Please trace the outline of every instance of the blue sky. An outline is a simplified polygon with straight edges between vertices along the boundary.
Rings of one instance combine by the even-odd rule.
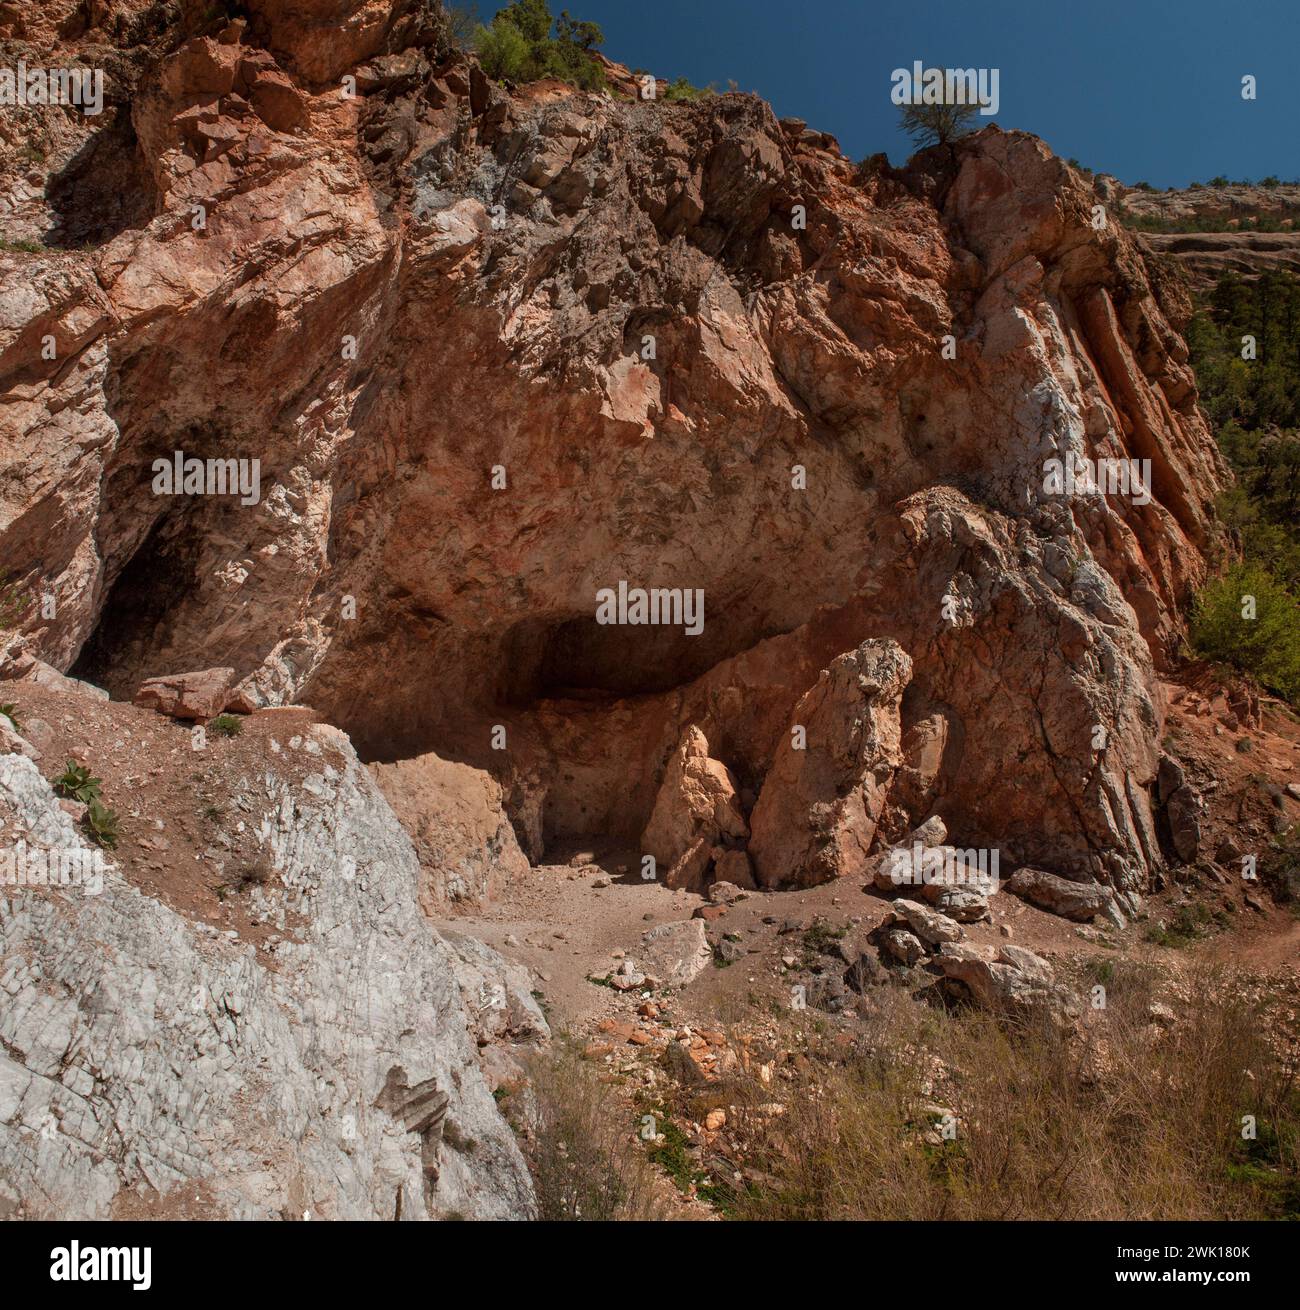
[[[883,149],[898,164],[912,152],[889,98],[891,71],[920,59],[928,66],[1000,69],[1000,127],[1033,130],[1059,154],[1132,183],[1145,180],[1156,186],[1181,186],[1215,176],[1300,179],[1300,139],[1294,65],[1300,54],[1300,0],[843,0],[551,0],[552,9],[601,23],[606,37],[604,53],[631,66],[726,89],[728,78],[771,101],[779,116],[794,116],[834,135],[855,159]],[[1247,73],[1257,78],[1258,99],[1243,101],[1240,79]],[[479,14],[488,18],[503,5],[479,2]]]

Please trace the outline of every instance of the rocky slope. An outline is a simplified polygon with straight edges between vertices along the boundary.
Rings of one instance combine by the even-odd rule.
[[[1198,186],[1182,190],[1158,191],[1126,186],[1111,176],[1100,175],[1095,185],[1111,206],[1128,221],[1136,220],[1159,230],[1144,230],[1139,240],[1156,254],[1172,256],[1188,275],[1194,287],[1211,287],[1224,272],[1232,272],[1249,279],[1269,270],[1300,272],[1300,232],[1295,229],[1300,216],[1300,185],[1284,184],[1268,187],[1256,185]],[[1199,230],[1208,225],[1224,230]]]
[[[71,124],[53,175],[85,201],[56,214],[48,192],[14,208],[49,221],[55,245],[91,236],[87,251],[0,255],[0,361],[13,444],[0,512],[0,552],[24,585],[56,596],[54,618],[25,617],[29,648],[128,697],[146,674],[230,664],[242,680],[241,707],[308,701],[378,760],[436,753],[495,773],[523,850],[536,861],[552,841],[600,833],[636,841],[653,813],[667,763],[693,728],[734,783],[738,808],[826,835],[806,793],[766,802],[764,781],[791,741],[797,705],[837,658],[869,641],[897,643],[909,671],[886,701],[861,705],[882,720],[870,798],[835,840],[865,851],[940,811],[954,840],[1067,875],[1141,890],[1162,858],[1153,807],[1163,709],[1154,675],[1171,664],[1224,471],[1197,409],[1175,301],[1148,277],[1140,247],[1113,223],[1095,227],[1094,193],[1032,136],[987,129],[958,148],[922,154],[906,172],[851,165],[831,139],[737,94],[689,104],[631,101],[540,82],[509,95],[454,53],[404,0],[311,7],[263,0],[248,23],[150,35],[139,6],[111,4],[97,29],[64,24],[62,49],[86,55],[113,46],[120,71],[112,129]],[[177,451],[208,458],[260,458],[261,498],[153,495],[151,461]],[[619,584],[703,590],[704,630],[597,624],[597,590]],[[1151,502],[1046,491],[1044,461],[1068,455],[1151,460]],[[124,189],[95,159],[108,130],[139,167],[143,214],[96,203]],[[816,782],[830,800],[863,782],[853,742],[831,745]],[[695,877],[747,839],[738,830],[711,844]],[[9,33],[39,43],[52,29],[9,19]],[[764,873],[772,881],[826,876],[800,867]],[[825,719],[854,731],[852,704]]]
[[[39,852],[93,852],[73,819],[84,807],[56,799],[44,775],[73,753],[103,769],[107,797],[123,814],[123,836],[99,887],[5,885],[0,895],[0,1212],[6,1217],[527,1218],[533,1191],[521,1155],[489,1092],[509,1070],[513,1043],[546,1035],[525,984],[487,947],[448,944],[422,919],[417,904],[418,865],[412,846],[341,732],[295,719],[251,720],[241,739],[194,751],[188,731],[152,713],[22,681],[4,685],[23,707],[23,752],[0,754],[0,828],[8,850],[22,843],[31,869]]]
[[[1130,215],[1190,226],[1195,220],[1218,219],[1243,225],[1261,218],[1276,220],[1280,226],[1291,227],[1300,212],[1300,185],[1294,182],[1268,186],[1246,183],[1234,183],[1218,186],[1202,185],[1164,191],[1127,186],[1111,176],[1102,174],[1097,181],[1109,199],[1119,203]]]

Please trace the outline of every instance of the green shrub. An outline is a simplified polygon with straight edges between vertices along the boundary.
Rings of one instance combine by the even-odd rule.
[[[101,796],[102,779],[91,776],[89,768],[68,760],[64,772],[51,782],[58,796],[82,803],[92,803]]]
[[[212,719],[207,726],[217,734],[229,737],[238,736],[242,730],[242,720],[237,716],[230,714],[221,714]]]
[[[480,28],[477,43],[479,59],[485,73],[492,78],[517,82],[528,81],[532,70],[532,50],[527,40],[514,25],[507,21],[494,21],[491,27]]]
[[[1201,304],[1186,333],[1202,403],[1237,482],[1221,494],[1216,506],[1220,520],[1240,542],[1242,562],[1205,588],[1192,615],[1192,643],[1200,653],[1250,672],[1265,686],[1294,702],[1300,693],[1300,638],[1297,633],[1300,599],[1300,373],[1300,280],[1288,272],[1266,272],[1250,283],[1233,273],[1224,274]],[[1243,596],[1255,596],[1256,618],[1242,617]],[[1242,359],[1243,337],[1253,337],[1256,358]]]
[[[483,70],[495,79],[521,83],[548,77],[566,81],[585,90],[599,90],[605,83],[603,68],[592,52],[603,43],[603,34],[597,24],[570,18],[566,10],[553,20],[546,0],[517,0],[501,10],[488,26],[479,26],[475,43]]]
[[[84,822],[87,830],[92,839],[103,848],[110,849],[116,848],[119,838],[119,817],[117,812],[103,805],[99,799],[94,798],[90,800]]]
[[[1145,941],[1162,946],[1177,949],[1191,944],[1207,935],[1208,926],[1213,920],[1213,914],[1203,903],[1180,906],[1169,923],[1159,922],[1148,927],[1144,935]]]
[[[1300,825],[1295,825],[1280,834],[1275,835],[1260,860],[1259,874],[1275,899],[1293,906],[1300,904]]]
[[[685,77],[679,77],[668,85],[663,95],[663,99],[678,101],[696,101],[718,94],[713,87],[698,87],[689,82]]]
[[[7,718],[13,726],[13,731],[21,733],[21,724],[17,712],[17,704],[9,702],[0,703],[0,714]]]
[[[1263,565],[1247,562],[1232,565],[1222,577],[1210,582],[1198,595],[1191,618],[1190,632],[1193,649],[1205,658],[1226,663],[1254,676],[1261,684],[1292,702],[1300,700],[1300,603]],[[1254,617],[1246,617],[1253,599]]]

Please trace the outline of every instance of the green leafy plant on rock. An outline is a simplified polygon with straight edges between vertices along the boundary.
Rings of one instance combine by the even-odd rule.
[[[95,798],[90,801],[84,820],[85,827],[92,839],[102,848],[115,849],[120,838],[119,825],[119,816],[117,812],[107,807],[99,799]]]
[[[63,773],[53,780],[52,784],[56,792],[60,797],[86,804],[96,801],[100,797],[102,789],[102,780],[91,775],[89,768],[69,760]]]
[[[1199,594],[1191,617],[1190,634],[1192,646],[1199,655],[1231,665],[1254,676],[1261,684],[1293,702],[1300,700],[1300,602],[1262,564],[1246,562],[1233,565],[1221,578],[1211,581]]]

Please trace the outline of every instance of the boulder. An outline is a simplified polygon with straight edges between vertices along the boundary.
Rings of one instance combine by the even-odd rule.
[[[654,977],[664,986],[682,987],[693,980],[712,961],[712,951],[706,936],[704,921],[698,918],[660,925],[643,933],[638,965],[645,973]]]
[[[987,892],[977,887],[927,887],[923,890],[938,912],[961,923],[977,922],[992,917]]]
[[[1006,890],[1045,911],[1079,922],[1087,922],[1098,914],[1112,921],[1118,913],[1113,892],[1102,884],[1076,882],[1042,870],[1024,868],[1017,871],[1005,884]],[[1125,926],[1121,915],[1117,927]]]
[[[235,681],[234,668],[212,668],[206,670],[153,677],[142,683],[135,695],[135,704],[180,719],[206,721],[222,713],[227,707]]]
[[[918,839],[910,845],[891,848],[879,863],[874,878],[875,885],[882,890],[904,891],[927,902],[949,916],[966,923],[988,917],[988,899],[999,887],[996,853],[941,845],[927,845]],[[925,835],[932,837],[944,831],[940,822]]]
[[[883,949],[896,960],[906,965],[912,965],[924,958],[926,954],[924,946],[915,934],[902,928],[895,927],[888,930],[883,937]]]
[[[1035,1013],[1045,1013],[1055,1018],[1076,1017],[1081,1011],[1078,1001],[1070,992],[1056,983],[1051,965],[1045,960],[1024,948],[1003,944],[994,956],[991,948],[982,948],[963,943],[950,943],[942,946],[934,961],[945,977],[960,982],[977,1005],[992,1011],[1024,1016]]]
[[[931,946],[937,946],[942,943],[961,940],[964,936],[962,928],[948,916],[909,899],[899,899],[891,905],[895,922],[905,922],[915,935]]]
[[[943,846],[948,836],[946,824],[940,816],[932,815],[900,841],[878,858],[873,878],[874,885],[881,891],[897,891],[903,885],[893,876],[906,856],[908,870],[915,870],[917,863],[915,856],[916,848],[929,849]]]
[[[650,818],[641,836],[642,851],[653,856],[667,887],[701,890],[716,847],[722,838],[743,839],[749,831],[739,805],[735,780],[725,765],[709,756],[709,743],[700,728],[690,724],[684,732],[665,770]]]
[[[752,834],[749,850],[760,886],[811,885],[846,876],[865,877],[876,829],[885,808],[889,786],[900,759],[899,701],[911,675],[911,659],[894,641],[869,640],[833,661],[795,707],[791,726],[764,781],[751,817]],[[796,749],[794,729],[803,729],[804,749]]]

